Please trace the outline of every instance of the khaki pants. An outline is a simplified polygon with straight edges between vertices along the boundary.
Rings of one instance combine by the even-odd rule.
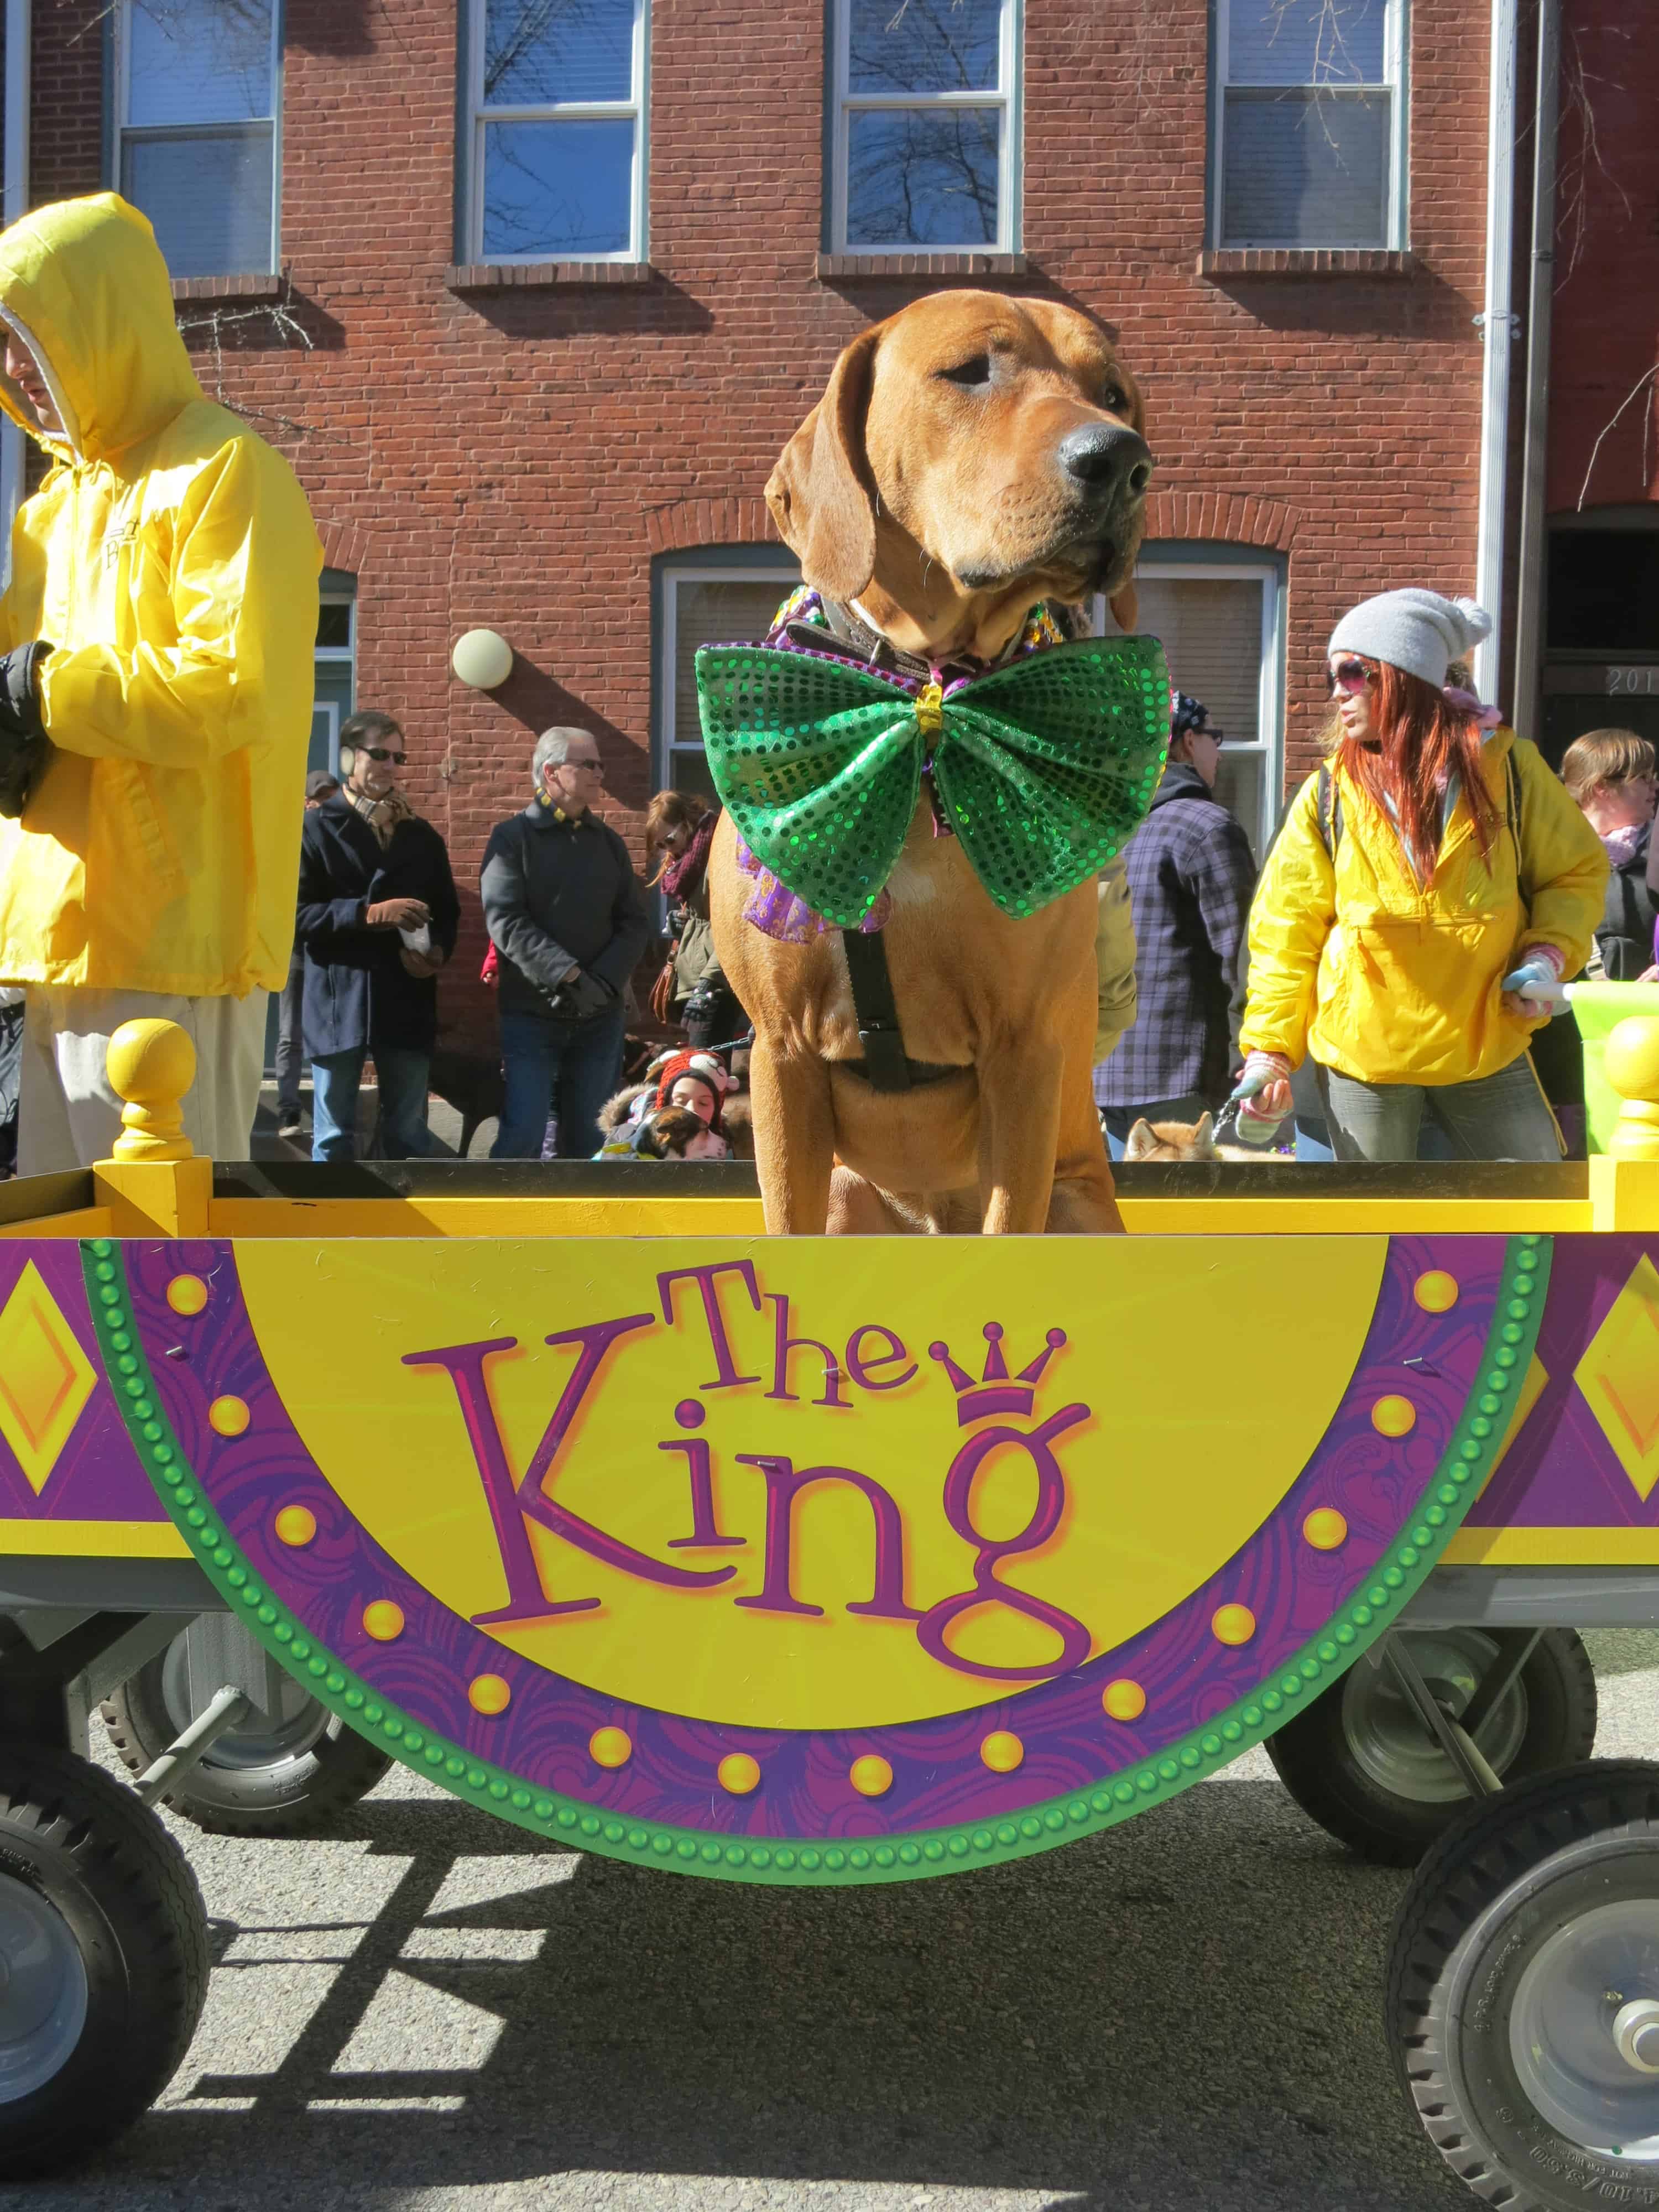
[[[263,1075],[267,992],[255,989],[242,998],[173,996],[135,991],[30,986],[26,988],[19,1111],[18,1173],[24,1176],[70,1170],[110,1158],[120,1128],[121,1103],[107,1080],[106,1057],[110,1036],[124,1022],[159,1018],[175,1023],[191,1036],[198,1056],[196,1079],[183,1101],[184,1130],[197,1154],[219,1159],[246,1159]]]

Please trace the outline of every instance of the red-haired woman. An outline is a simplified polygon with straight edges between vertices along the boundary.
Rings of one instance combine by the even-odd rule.
[[[1269,1133],[1290,1107],[1288,1076],[1307,1054],[1313,1060],[1338,1160],[1413,1161],[1425,1109],[1463,1158],[1558,1160],[1559,1134],[1528,1055],[1528,1038],[1547,1017],[1559,979],[1581,969],[1602,911],[1607,864],[1599,840],[1537,752],[1468,694],[1446,686],[1447,666],[1490,633],[1490,617],[1472,602],[1409,588],[1367,599],[1338,623],[1328,647],[1328,684],[1338,706],[1327,763],[1297,793],[1261,878],[1251,915],[1249,1000],[1240,1037],[1248,1057],[1236,1095],[1242,1134]]]

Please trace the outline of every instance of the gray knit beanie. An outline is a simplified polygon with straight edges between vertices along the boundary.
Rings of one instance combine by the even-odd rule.
[[[1487,611],[1468,598],[1450,599],[1427,589],[1412,587],[1383,593],[1362,602],[1342,618],[1331,635],[1327,654],[1346,651],[1387,662],[1423,679],[1437,690],[1445,685],[1449,662],[1462,659],[1492,632],[1492,620]]]

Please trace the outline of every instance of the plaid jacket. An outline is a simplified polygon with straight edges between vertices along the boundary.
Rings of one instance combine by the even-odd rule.
[[[1136,941],[1137,1018],[1111,1059],[1095,1070],[1095,1096],[1102,1107],[1136,1107],[1197,1093],[1218,1107],[1226,1092],[1235,1054],[1230,1017],[1255,878],[1255,865],[1242,827],[1188,764],[1176,762],[1167,769],[1146,822],[1128,844],[1127,860]]]

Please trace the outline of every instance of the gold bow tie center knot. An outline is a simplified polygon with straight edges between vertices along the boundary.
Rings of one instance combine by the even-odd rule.
[[[933,681],[927,684],[916,696],[915,702],[915,714],[918,729],[922,738],[931,745],[943,732],[942,688],[939,682]]]

